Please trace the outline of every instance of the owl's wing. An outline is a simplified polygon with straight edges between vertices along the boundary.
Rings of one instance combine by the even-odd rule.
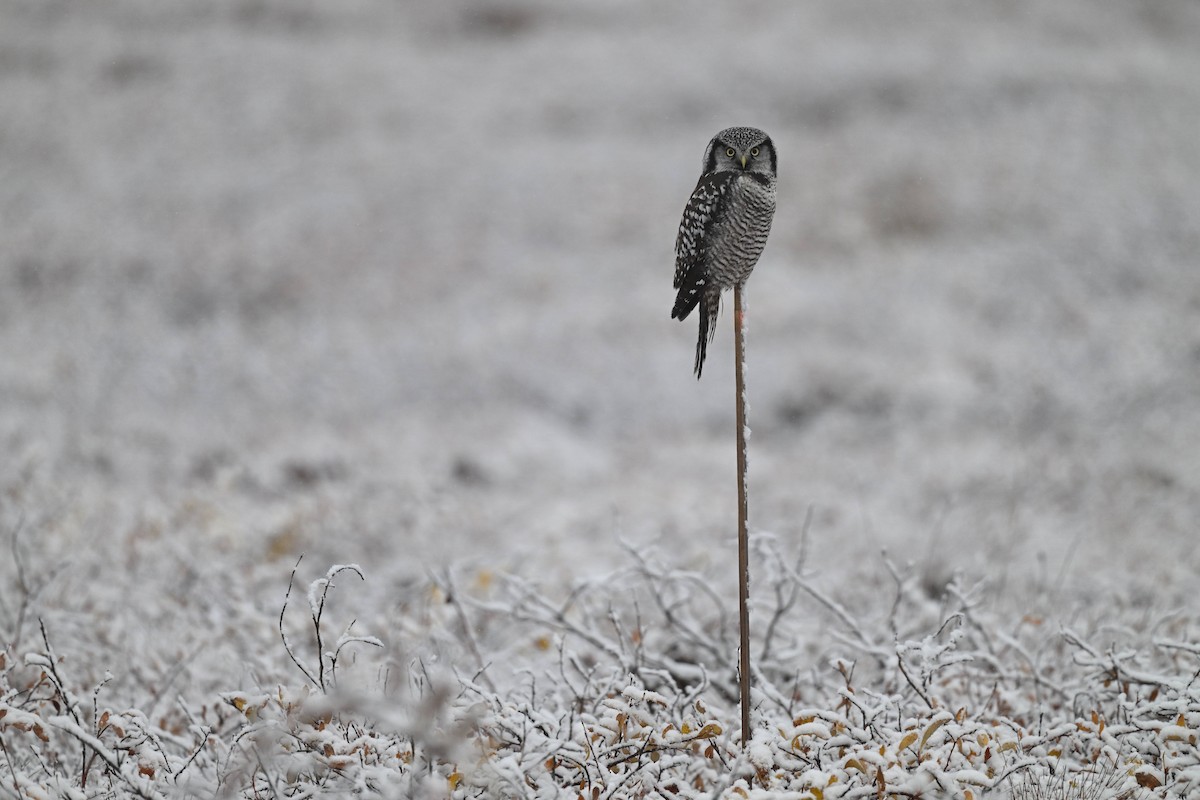
[[[673,286],[679,291],[672,314],[673,318],[683,319],[699,301],[706,278],[707,254],[713,240],[714,230],[724,217],[728,191],[736,175],[731,172],[716,172],[701,176],[683,212],[676,243],[676,265]]]

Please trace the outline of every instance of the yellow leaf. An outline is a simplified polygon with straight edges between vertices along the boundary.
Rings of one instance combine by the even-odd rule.
[[[918,738],[916,732],[910,732],[901,739],[898,749],[903,750],[911,746]]]
[[[723,732],[720,726],[715,723],[709,723],[704,726],[696,736],[701,739],[706,739],[718,736]]]
[[[943,725],[948,721],[948,718],[941,718],[931,723],[922,736],[918,750],[923,750],[923,749],[932,735]]]
[[[844,767],[846,769],[854,768],[865,773],[866,769],[860,761],[854,758],[851,758],[845,762]]]
[[[991,738],[985,733],[980,733],[977,738],[977,742],[983,747],[987,747]]]
[[[691,730],[689,725],[685,721],[682,725],[680,729],[681,733],[685,735],[689,734]]]
[[[448,782],[449,782],[451,791],[453,791],[457,786],[462,779],[462,775],[459,771],[455,771],[448,776]]]

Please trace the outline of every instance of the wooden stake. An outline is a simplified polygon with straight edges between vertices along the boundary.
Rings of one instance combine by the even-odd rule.
[[[742,747],[747,748],[750,738],[750,702],[749,617],[748,598],[749,594],[748,539],[747,523],[748,507],[746,480],[747,476],[745,388],[743,371],[745,362],[744,317],[742,298],[742,284],[736,284],[734,289],[735,365],[738,488],[738,563],[739,573],[739,671]]]

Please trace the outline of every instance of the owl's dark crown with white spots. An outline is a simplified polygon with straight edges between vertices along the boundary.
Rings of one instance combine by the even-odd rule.
[[[775,148],[769,136],[760,129],[748,127],[731,127],[721,131],[710,141],[704,156],[703,173],[707,174],[720,171],[739,170],[774,177],[777,169]],[[741,161],[742,156],[747,157],[744,167]],[[735,151],[733,156],[727,155],[730,150]],[[758,155],[751,155],[757,147]]]

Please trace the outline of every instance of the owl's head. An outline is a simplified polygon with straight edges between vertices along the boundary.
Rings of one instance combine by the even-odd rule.
[[[770,137],[759,129],[747,127],[731,127],[719,132],[710,142],[705,153],[703,170],[704,174],[722,171],[743,171],[766,174],[772,177],[776,175],[776,152]]]

